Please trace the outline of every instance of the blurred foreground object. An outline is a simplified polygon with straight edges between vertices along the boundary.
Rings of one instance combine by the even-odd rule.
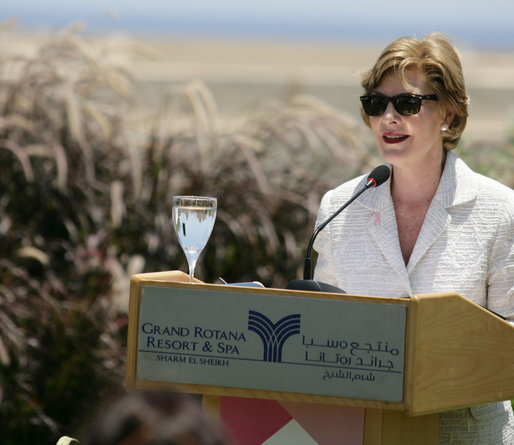
[[[85,445],[119,445],[123,444],[140,445],[150,444],[169,445],[224,445],[228,443],[219,429],[213,422],[201,409],[199,402],[188,395],[178,392],[161,391],[136,391],[123,396],[104,411],[100,412],[97,419],[89,428],[86,439],[80,442]]]

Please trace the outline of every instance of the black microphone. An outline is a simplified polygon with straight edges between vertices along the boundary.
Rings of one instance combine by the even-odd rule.
[[[384,163],[371,171],[364,186],[356,193],[335,212],[315,229],[311,237],[307,248],[306,257],[304,263],[304,271],[303,280],[292,280],[287,284],[286,289],[304,290],[328,292],[333,292],[346,293],[342,290],[329,284],[315,281],[312,280],[312,266],[311,255],[314,242],[318,234],[322,230],[343,210],[365,191],[369,189],[382,185],[390,177],[391,169],[389,163]]]

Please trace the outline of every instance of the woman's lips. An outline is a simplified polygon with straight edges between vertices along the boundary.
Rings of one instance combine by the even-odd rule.
[[[397,133],[383,133],[382,138],[384,142],[390,144],[394,144],[402,142],[409,138],[409,135]]]

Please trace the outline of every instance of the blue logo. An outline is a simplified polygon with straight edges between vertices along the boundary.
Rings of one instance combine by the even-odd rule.
[[[266,316],[259,312],[250,310],[248,318],[248,329],[256,333],[262,341],[264,346],[263,361],[278,363],[282,362],[282,348],[287,339],[296,334],[300,334],[300,314],[292,314],[284,317],[274,324]]]

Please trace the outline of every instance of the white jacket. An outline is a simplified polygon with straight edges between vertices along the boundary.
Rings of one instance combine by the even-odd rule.
[[[407,297],[414,294],[437,292],[456,292],[514,322],[514,191],[498,182],[474,172],[451,151],[447,157],[441,181],[429,208],[414,248],[406,267],[401,253],[394,208],[390,192],[390,180],[378,188],[366,191],[321,231],[314,245],[318,255],[314,278],[341,288],[349,294],[394,297]],[[453,411],[440,416],[440,443],[451,443],[458,439],[462,443],[514,444],[514,429],[510,402]],[[317,225],[323,222],[345,202],[365,183],[366,177],[358,177],[330,191],[323,197],[318,216]],[[468,426],[460,433],[453,430],[454,424],[462,421]],[[477,422],[465,420],[471,417],[479,417]]]

